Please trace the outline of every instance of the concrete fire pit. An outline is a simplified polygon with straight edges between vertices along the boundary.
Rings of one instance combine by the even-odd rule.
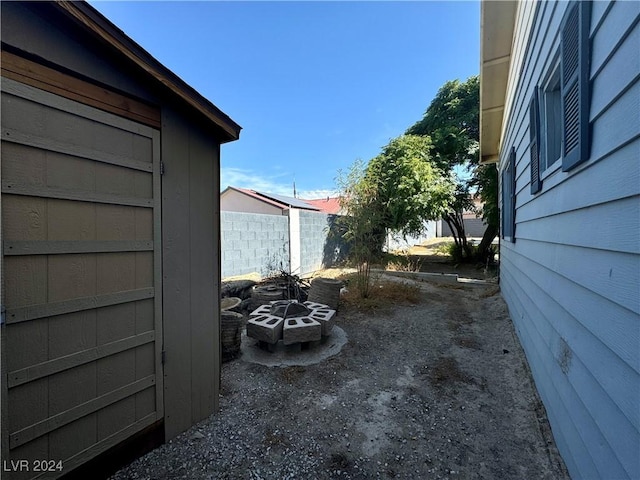
[[[309,301],[302,303],[292,300],[277,300],[261,306],[250,313],[250,318],[247,323],[247,336],[267,345],[271,352],[280,340],[285,345],[305,344],[321,340],[323,336],[329,336],[333,327],[336,311],[326,305]]]

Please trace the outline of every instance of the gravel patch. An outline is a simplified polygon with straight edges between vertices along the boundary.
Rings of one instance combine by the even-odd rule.
[[[387,312],[370,315],[341,309],[335,324],[346,333],[347,342],[338,353],[313,365],[269,367],[239,359],[223,365],[219,412],[115,474],[111,479],[358,479],[381,478],[438,479],[569,479],[553,441],[544,408],[534,389],[530,373],[504,304],[495,285],[450,285],[419,281],[423,301],[417,305],[399,305]]]

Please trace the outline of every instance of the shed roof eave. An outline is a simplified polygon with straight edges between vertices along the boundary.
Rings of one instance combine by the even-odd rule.
[[[499,158],[499,154],[506,99],[507,83],[511,60],[513,36],[518,1],[507,1],[499,2],[483,0],[481,4],[481,57],[480,80],[480,164],[496,163]]]
[[[221,143],[225,143],[239,139],[241,127],[213,104],[157,60],[87,2],[59,0],[55,2],[61,11],[69,16],[89,30],[98,37],[115,48],[118,52],[126,57],[159,83],[163,85],[171,91],[183,102],[203,115],[207,120],[211,122],[222,135]]]

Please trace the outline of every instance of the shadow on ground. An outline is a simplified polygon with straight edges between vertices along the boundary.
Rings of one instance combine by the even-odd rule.
[[[419,305],[392,305],[388,310],[369,315],[342,307],[336,322],[349,339],[338,354],[309,366],[267,367],[238,359],[223,365],[220,412],[119,472],[114,478],[195,479],[225,478],[236,479],[276,479],[295,478],[334,479],[406,478],[425,479],[568,479],[567,473],[555,447],[542,405],[535,391],[525,358],[496,285],[452,285],[425,281],[415,283],[421,289]],[[409,281],[390,276],[389,281]]]

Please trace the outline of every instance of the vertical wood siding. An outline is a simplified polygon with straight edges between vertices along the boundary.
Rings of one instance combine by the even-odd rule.
[[[3,385],[3,408],[7,417],[3,427],[3,459],[53,459],[63,461],[63,474],[163,417],[162,382],[159,359],[161,332],[160,264],[157,249],[159,237],[159,136],[157,130],[5,78],[2,82],[2,180],[3,304],[7,309],[6,324],[2,329],[6,381]],[[34,476],[36,472],[23,472],[24,479]]]
[[[162,180],[163,218],[163,255],[164,343],[166,354],[166,362],[164,367],[165,383],[165,434],[167,441],[217,410],[220,378],[219,319],[219,220],[214,213],[219,205],[219,191],[215,188],[219,183],[219,147],[211,137],[197,129],[177,112],[167,108],[162,112],[162,141],[165,170]]]
[[[528,105],[535,86],[541,84],[559,44],[559,27],[567,5],[564,1],[535,3],[535,13],[521,7],[518,13],[515,38],[527,36],[528,42],[515,41],[514,60],[510,75],[500,168],[504,168],[512,145],[516,150],[516,243],[501,243],[501,288],[547,410],[557,444],[573,478],[640,478],[640,241],[640,78],[640,2],[594,2],[590,27],[591,45],[590,81],[592,86],[590,117],[592,132],[590,160],[566,173],[557,162],[542,174],[543,189],[535,195],[530,194]]]

